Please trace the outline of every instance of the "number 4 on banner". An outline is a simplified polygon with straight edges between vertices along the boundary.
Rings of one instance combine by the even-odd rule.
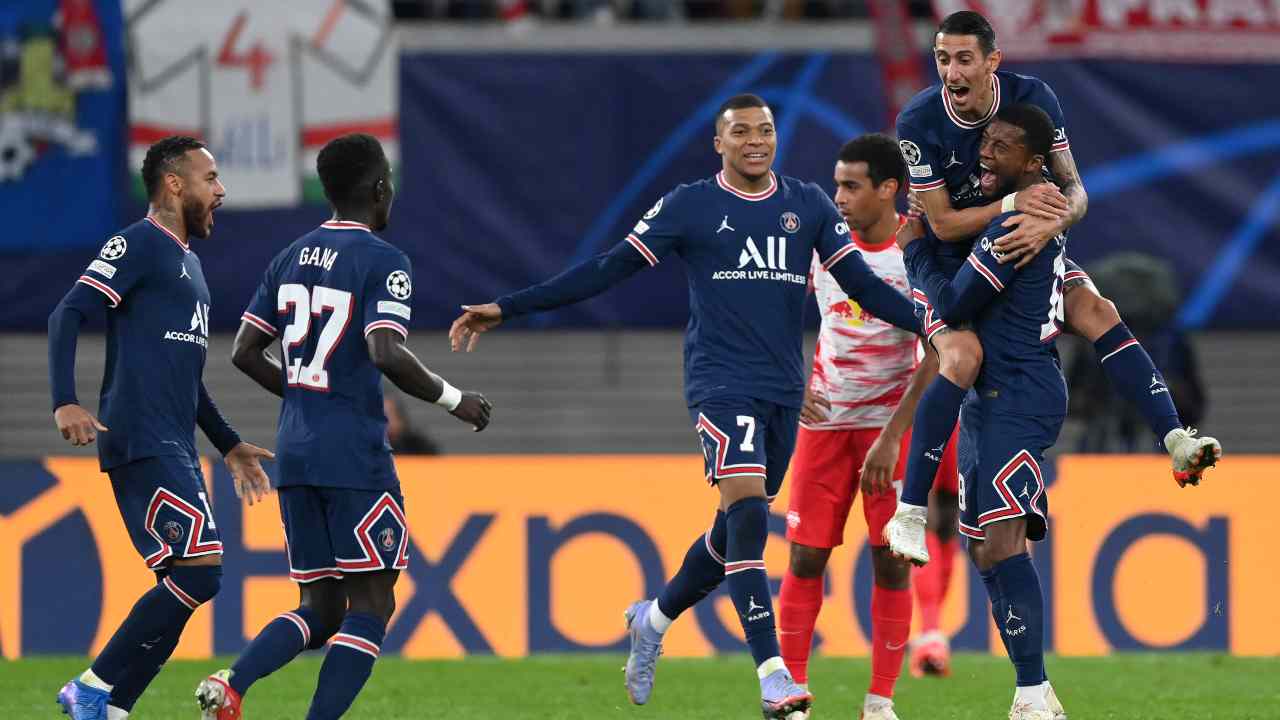
[[[265,72],[276,59],[260,42],[252,45],[247,53],[242,53],[236,49],[241,32],[248,19],[248,11],[243,11],[234,20],[221,46],[217,59],[219,65],[234,67],[245,67],[249,73],[251,86],[256,92],[262,89]]]

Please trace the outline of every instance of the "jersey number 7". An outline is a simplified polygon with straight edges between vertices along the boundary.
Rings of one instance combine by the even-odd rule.
[[[344,334],[352,315],[353,299],[350,292],[319,286],[309,289],[303,284],[286,284],[279,287],[277,298],[277,311],[281,314],[293,314],[281,338],[282,352],[287,384],[291,387],[299,387],[322,392],[329,391],[329,375],[324,366]],[[318,323],[326,311],[331,311],[319,332],[311,360],[305,363],[301,357],[290,357],[294,349],[305,344],[310,333],[313,315]]]

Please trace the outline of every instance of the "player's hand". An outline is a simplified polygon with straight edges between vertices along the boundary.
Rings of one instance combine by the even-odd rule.
[[[54,412],[55,423],[64,439],[68,440],[75,446],[85,446],[95,441],[97,432],[106,432],[110,430],[104,425],[92,414],[79,405],[73,403],[60,406]]]
[[[496,303],[487,303],[480,305],[461,305],[464,313],[453,322],[449,332],[451,351],[456,352],[465,347],[465,352],[471,352],[475,345],[480,334],[494,328],[502,322],[502,310]]]
[[[896,237],[897,244],[899,248],[905,250],[911,243],[924,238],[925,234],[924,223],[917,217],[909,217],[908,221],[903,223],[897,232]]]
[[[1005,220],[1001,225],[1014,228],[1011,232],[997,239],[993,244],[993,252],[1001,264],[1016,261],[1015,268],[1021,268],[1033,260],[1051,239],[1062,231],[1061,220],[1050,220],[1026,214],[1016,214]]]
[[[886,431],[882,431],[868,451],[860,472],[860,484],[864,494],[880,494],[893,491],[893,478],[899,459],[901,443],[901,437],[893,435]]]
[[[1019,191],[1015,194],[1015,209],[1020,212],[1044,219],[1056,221],[1066,218],[1069,213],[1069,204],[1066,197],[1055,184],[1046,182],[1037,184]]]
[[[926,209],[923,203],[919,198],[916,192],[910,190],[907,195],[908,211],[906,216],[910,219],[920,218],[926,214]]]
[[[489,424],[492,405],[484,396],[479,393],[471,391],[462,391],[462,398],[458,405],[450,414],[467,423],[471,424],[476,432],[482,431]]]
[[[810,388],[806,388],[800,415],[801,422],[815,424],[824,422],[829,418],[830,402],[825,395]]]
[[[271,490],[269,478],[261,465],[261,461],[274,459],[274,453],[265,449],[242,441],[230,450],[224,457],[224,461],[233,479],[233,485],[237,498],[245,500],[251,506],[265,497]]]

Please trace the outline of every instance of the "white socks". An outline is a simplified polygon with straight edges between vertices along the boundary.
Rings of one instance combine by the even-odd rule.
[[[107,684],[92,671],[92,669],[87,669],[79,678],[80,682],[86,685],[109,693],[113,689],[113,685]]]
[[[1015,688],[1014,704],[1025,703],[1029,705],[1032,710],[1049,710],[1045,698],[1045,689],[1048,683],[1046,682],[1036,686],[1019,686]]]
[[[107,720],[126,720],[129,714],[128,712],[117,707],[109,705],[107,709]]]
[[[786,671],[786,664],[780,656],[775,656],[765,661],[758,666],[757,673],[759,679],[763,680],[778,670]]]
[[[648,622],[653,629],[660,634],[664,634],[668,629],[674,620],[667,617],[661,612],[656,597],[650,605],[648,616]]]
[[[868,711],[886,706],[892,707],[893,703],[891,698],[889,698],[870,693],[866,693],[864,700],[864,711]]]

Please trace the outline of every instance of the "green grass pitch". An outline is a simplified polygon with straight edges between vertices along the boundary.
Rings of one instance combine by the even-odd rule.
[[[470,659],[459,661],[407,661],[388,657],[378,662],[372,678],[346,718],[386,720],[432,718],[679,720],[691,718],[759,718],[757,686],[748,657],[730,656],[714,659],[664,659],[659,662],[655,693],[648,706],[631,707],[622,688],[621,655],[540,657],[526,660]],[[1176,718],[1203,720],[1280,720],[1280,659],[1243,659],[1211,654],[1137,654],[1098,658],[1049,658],[1048,667],[1056,689],[1072,720],[1166,720]],[[1006,717],[1011,699],[1012,670],[1005,658],[959,654],[948,680],[903,678],[898,685],[897,708],[903,720],[998,720]],[[0,720],[62,717],[52,700],[59,686],[86,665],[84,658],[42,658],[0,663]],[[298,660],[254,686],[244,706],[246,720],[303,719],[322,658],[312,655]],[[816,699],[813,718],[856,719],[869,674],[867,659],[815,659],[810,680]],[[224,660],[170,662],[130,716],[136,720],[198,718],[192,698],[194,686],[206,673],[229,664]]]

